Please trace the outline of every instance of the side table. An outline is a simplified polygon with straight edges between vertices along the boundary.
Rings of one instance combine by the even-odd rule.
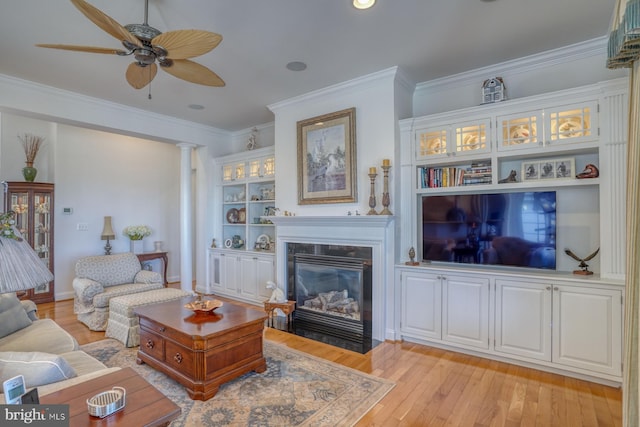
[[[294,301],[288,301],[280,303],[276,302],[272,302],[267,300],[268,301],[264,301],[264,309],[268,316],[268,326],[273,327],[273,315],[275,310],[280,309],[286,315],[287,323],[290,327],[292,319],[292,314],[295,310],[296,302]]]
[[[152,385],[135,372],[132,368],[128,367],[66,388],[40,397],[40,404],[69,404],[69,425],[74,427],[117,426],[164,426],[180,416],[182,409]],[[89,415],[86,400],[99,393],[110,390],[114,386],[120,386],[126,389],[126,403],[124,408],[102,419]]]
[[[163,283],[165,286],[168,284],[167,277],[168,254],[165,250],[165,252],[150,252],[146,253],[136,254],[141,263],[145,261],[148,261],[157,259],[161,259],[163,264]]]

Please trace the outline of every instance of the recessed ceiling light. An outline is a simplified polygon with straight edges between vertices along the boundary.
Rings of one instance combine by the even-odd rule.
[[[188,105],[188,108],[195,110],[203,110],[205,107],[203,105],[197,104],[192,104]]]
[[[353,0],[353,6],[358,9],[367,9],[371,7],[375,4],[375,0]]]
[[[301,71],[306,70],[307,66],[304,62],[298,61],[291,61],[293,62],[289,62],[286,66],[286,68],[292,71]]]

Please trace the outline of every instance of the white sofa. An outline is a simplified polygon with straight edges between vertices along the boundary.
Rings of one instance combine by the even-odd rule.
[[[142,269],[140,261],[135,254],[128,252],[116,254],[84,257],[77,261],[75,268],[75,277],[72,284],[74,289],[74,310],[78,319],[92,330],[97,331],[106,331],[109,312],[109,300],[114,297],[163,288],[163,278],[159,273]]]
[[[18,374],[24,375],[27,388],[38,387],[38,394],[42,396],[66,387],[121,369],[118,367],[108,368],[99,361],[80,350],[76,340],[52,319],[38,319],[36,305],[30,301],[19,301],[15,294],[0,294],[0,383]],[[4,395],[0,391],[0,403],[4,403]]]

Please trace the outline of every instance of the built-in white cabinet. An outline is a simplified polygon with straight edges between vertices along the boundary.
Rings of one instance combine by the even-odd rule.
[[[496,328],[495,351],[547,361],[570,367],[617,376],[621,375],[622,303],[622,290],[577,286],[551,280],[541,281],[528,281],[496,279]]]
[[[601,281],[577,280],[569,277],[555,278],[553,274],[510,274],[502,272],[457,271],[453,268],[414,267],[398,266],[397,275],[401,289],[401,332],[403,339],[445,346],[510,361],[562,371],[590,378],[600,378],[615,382],[621,380],[622,322],[622,284],[607,285]]]
[[[519,356],[546,361],[551,361],[552,293],[552,286],[548,284],[529,281],[525,282],[501,279],[495,279],[495,304],[496,308],[495,321],[495,348],[496,352]]]
[[[407,139],[413,146],[412,162],[415,169],[416,182],[412,186],[418,194],[436,191],[470,191],[469,186],[496,186],[515,172],[515,181],[505,182],[509,186],[545,187],[598,184],[598,180],[579,180],[574,177],[589,164],[600,165],[598,142],[600,137],[599,120],[599,92],[594,90],[585,95],[584,90],[536,97],[525,100],[512,100],[402,121],[400,125],[408,131]],[[531,162],[556,161],[566,158],[573,167],[566,175],[556,174],[551,178],[537,179],[536,175],[522,173]]]
[[[419,338],[432,339],[473,348],[489,348],[489,279],[453,274],[403,272],[401,280],[403,305],[402,314],[402,331]]]
[[[416,128],[414,133],[416,145],[415,157],[420,160],[426,160],[461,157],[466,157],[491,151],[492,141],[491,122],[489,117],[485,116],[474,118],[465,118],[455,122],[426,123]]]
[[[618,290],[591,288],[579,288],[563,285],[553,285],[553,297],[552,362],[559,364],[616,376],[621,375],[622,331],[622,290]]]
[[[273,146],[232,155],[216,159],[215,164],[217,175],[215,202],[221,206],[219,221],[214,221],[216,232],[216,246],[222,248],[236,250],[273,252],[275,240],[275,226],[269,221],[260,217],[271,215],[275,212],[275,159]]]
[[[208,288],[213,293],[232,298],[239,299],[252,303],[261,304],[270,297],[271,291],[266,288],[267,281],[273,281],[275,276],[274,258],[272,254],[250,253],[239,251],[229,251],[218,249],[209,249]]]

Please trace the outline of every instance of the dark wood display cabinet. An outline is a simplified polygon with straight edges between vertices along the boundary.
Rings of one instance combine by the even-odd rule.
[[[54,273],[54,184],[48,183],[8,182],[6,197],[6,209],[15,211],[16,226],[23,236],[35,250],[39,257],[52,273]],[[37,303],[50,302],[54,300],[54,280],[34,289],[17,294],[22,299],[29,299]]]

